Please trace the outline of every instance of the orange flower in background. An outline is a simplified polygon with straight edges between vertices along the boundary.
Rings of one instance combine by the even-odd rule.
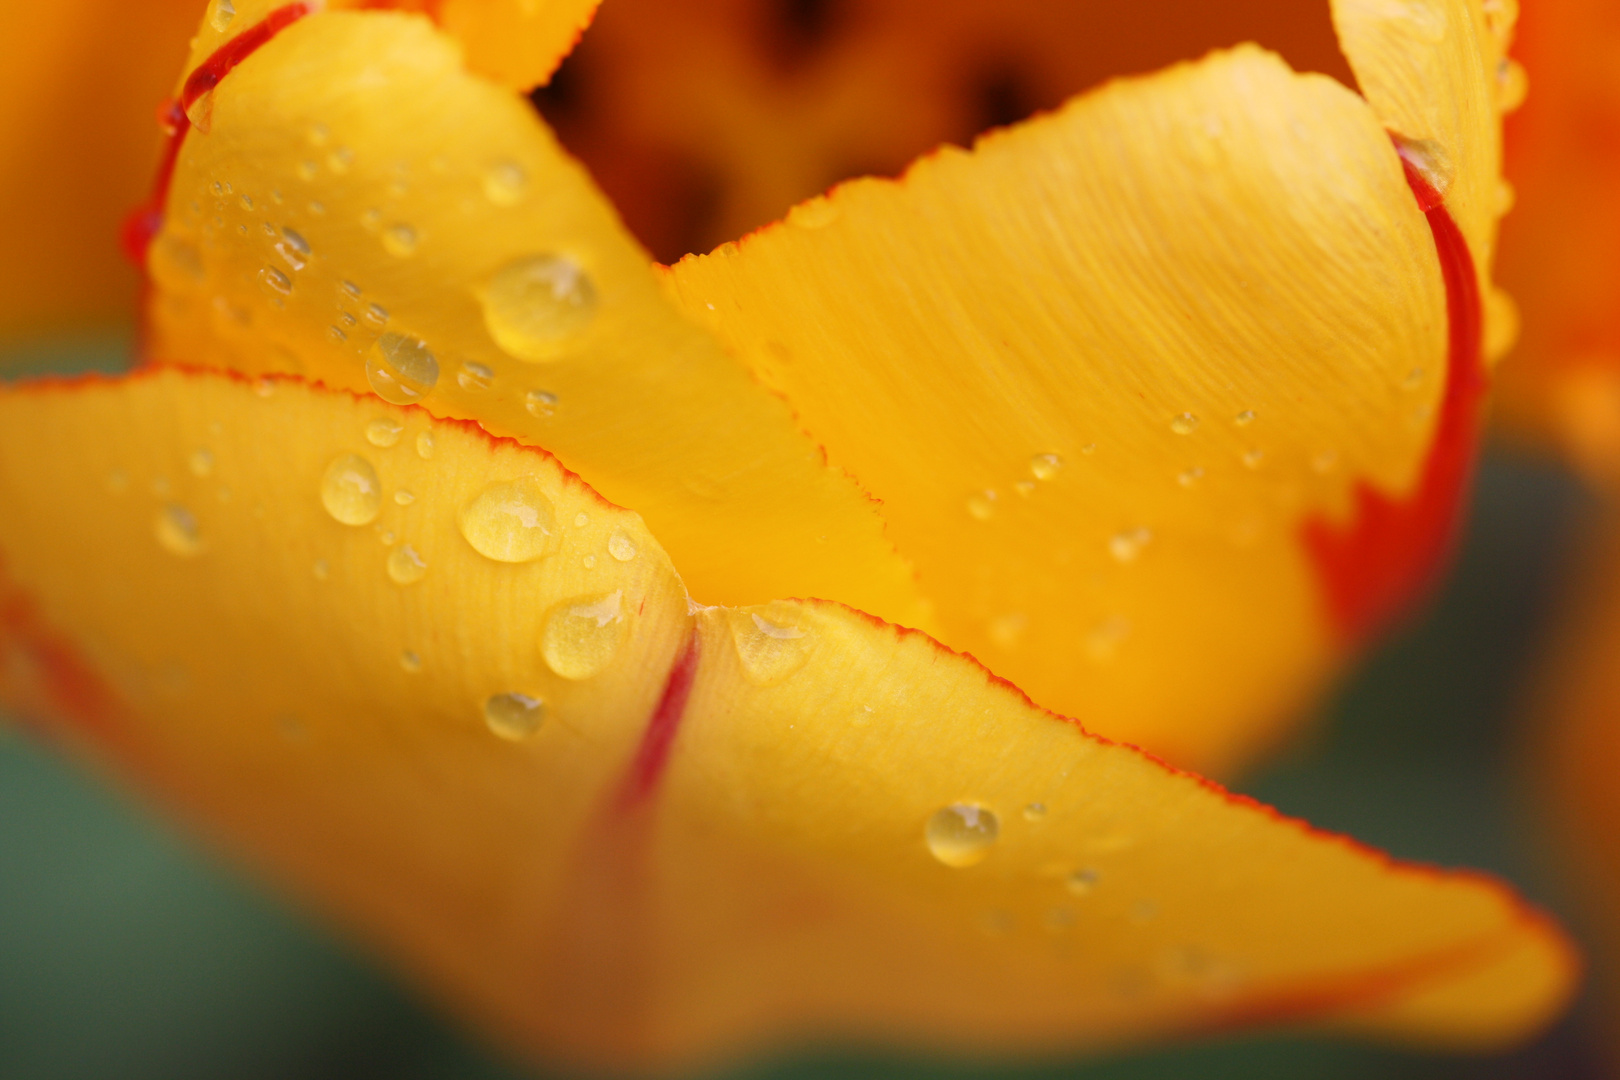
[[[1419,591],[1445,554],[1472,461],[1485,364],[1512,336],[1489,278],[1498,210],[1499,72],[1512,18],[1495,4],[1334,5],[1336,26],[1366,98],[1249,45],[1095,91],[1046,116],[918,161],[900,181],[857,180],[708,255],[654,268],[589,178],[514,90],[544,80],[592,12],[461,0],[410,13],[214,1],[192,46],[154,196],[127,236],[148,270],[147,369],[123,379],[16,385],[0,393],[1,700],[89,748],[377,945],[466,1013],[536,1056],[618,1066],[687,1063],[777,1040],[832,1035],[1024,1052],[1287,1021],[1463,1046],[1493,1046],[1536,1030],[1568,996],[1574,965],[1559,931],[1493,882],[1403,865],[1288,821],[1132,748],[1224,774],[1271,748],[1303,704]],[[760,182],[746,216],[810,172]]]

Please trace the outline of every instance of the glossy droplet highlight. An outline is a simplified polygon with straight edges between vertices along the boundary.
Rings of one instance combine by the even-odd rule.
[[[1197,428],[1200,422],[1197,416],[1189,412],[1184,412],[1171,419],[1170,426],[1171,430],[1178,435],[1189,435]]]
[[[311,254],[310,246],[301,234],[289,228],[282,228],[281,238],[274,246],[276,251],[290,268],[295,271],[301,270],[306,266]]]
[[[1235,415],[1234,422],[1239,426],[1246,426],[1252,423],[1256,417],[1254,410],[1244,410]]]
[[[372,420],[366,425],[365,434],[369,443],[380,448],[388,448],[397,444],[403,431],[403,426],[399,421],[386,417]]]
[[[391,332],[383,334],[367,353],[366,374],[369,383],[378,396],[391,403],[402,405],[415,403],[433,390],[439,378],[439,368],[436,357],[420,339],[406,335]]]
[[[462,364],[457,374],[457,383],[465,390],[476,392],[487,390],[492,385],[494,378],[494,372],[485,365],[473,362],[467,362]]]
[[[322,504],[334,519],[346,525],[359,526],[373,522],[380,512],[382,503],[381,485],[375,470],[369,461],[357,454],[345,454],[333,460],[326,469],[321,482],[320,493]]]
[[[545,557],[556,551],[560,541],[553,505],[536,477],[526,476],[487,487],[458,514],[458,524],[463,537],[480,554],[495,561],[507,563],[525,563]]]
[[[987,808],[971,803],[956,803],[941,808],[930,817],[925,830],[925,839],[929,851],[940,863],[955,868],[969,867],[985,860],[999,836],[999,823],[995,814]]]
[[[263,291],[274,298],[283,298],[291,294],[292,288],[292,283],[290,278],[280,270],[274,267],[265,267],[260,270],[259,279]]]
[[[225,32],[233,20],[236,12],[232,0],[216,0],[209,17],[209,25],[217,32]]]
[[[803,667],[814,648],[815,638],[798,624],[796,612],[790,604],[772,604],[763,611],[733,611],[728,613],[733,642],[745,676],[756,685],[769,685],[785,679]]]
[[[404,544],[390,552],[386,565],[389,578],[399,585],[409,585],[420,581],[427,573],[427,561],[410,544]]]
[[[396,491],[393,498],[396,504],[402,506],[411,505],[415,500],[415,494],[405,489],[401,489]]]
[[[979,521],[988,521],[993,517],[996,509],[997,493],[993,490],[988,489],[969,496],[967,502],[967,509],[970,516]]]
[[[557,395],[550,392],[538,390],[531,390],[525,396],[525,409],[529,414],[538,418],[547,418],[554,415],[559,400]]]
[[[176,504],[171,504],[164,507],[157,516],[154,523],[154,531],[159,544],[167,551],[177,556],[189,558],[200,554],[204,547],[196,518],[187,507]]]
[[[489,201],[499,206],[511,206],[522,200],[528,184],[527,174],[520,165],[510,161],[501,161],[490,166],[484,173],[482,183],[484,194]]]
[[[400,666],[407,673],[413,674],[418,673],[422,670],[422,662],[418,654],[411,650],[404,650],[400,657]]]
[[[598,301],[595,286],[582,268],[573,260],[558,254],[542,254],[511,261],[496,273],[481,296],[486,327],[497,345],[511,355],[525,362],[541,362],[558,359],[587,330],[595,317]]]
[[[572,680],[582,680],[592,677],[607,667],[618,650],[626,629],[626,621],[622,611],[622,589],[606,595],[576,599],[559,604],[547,615],[541,637],[541,653],[548,666],[559,676]]]
[[[414,228],[405,224],[394,224],[382,232],[382,243],[385,250],[395,257],[403,258],[412,255],[418,247],[418,236]]]
[[[200,448],[192,453],[188,460],[188,468],[193,475],[199,478],[207,478],[213,474],[215,463],[215,459],[212,452],[204,448]]]
[[[535,735],[541,727],[544,717],[544,704],[542,699],[519,693],[501,693],[489,697],[484,703],[483,714],[487,727],[497,736],[512,741],[523,741]]]
[[[435,445],[431,432],[425,431],[419,434],[415,442],[416,451],[419,457],[424,460],[431,459],[434,453]]]
[[[637,549],[634,542],[622,528],[616,528],[609,538],[607,548],[611,557],[620,562],[627,562],[633,560],[637,554]]]
[[[1023,808],[1022,815],[1025,820],[1029,822],[1036,822],[1044,819],[1047,813],[1047,809],[1044,803],[1037,802],[1033,802],[1028,804]]]
[[[1110,538],[1108,546],[1111,556],[1117,561],[1123,564],[1134,562],[1139,556],[1143,548],[1151,541],[1152,535],[1150,531],[1144,528],[1136,528],[1119,532]]]
[[[1199,466],[1194,466],[1181,471],[1177,477],[1178,483],[1183,487],[1190,488],[1196,485],[1204,476],[1204,469]]]
[[[1090,894],[1095,888],[1099,879],[1098,871],[1088,868],[1073,871],[1065,880],[1065,886],[1070,895],[1083,896]]]
[[[1063,461],[1059,455],[1049,453],[1036,455],[1030,460],[1030,471],[1037,480],[1048,481],[1054,479],[1063,465]]]

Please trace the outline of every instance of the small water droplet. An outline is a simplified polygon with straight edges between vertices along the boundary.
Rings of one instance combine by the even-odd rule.
[[[466,362],[461,365],[457,375],[457,382],[465,390],[476,392],[486,390],[493,384],[494,374],[490,368],[482,364],[474,362]]]
[[[264,292],[273,297],[282,298],[290,294],[293,286],[290,278],[284,273],[278,269],[268,266],[261,269],[259,275],[259,281]]]
[[[374,329],[379,329],[385,328],[389,320],[389,312],[379,304],[373,303],[368,305],[362,314],[362,318],[367,325]]]
[[[366,438],[372,445],[382,448],[388,448],[397,444],[403,431],[403,424],[393,418],[381,417],[368,422],[365,429]]]
[[[627,562],[633,560],[637,554],[637,549],[634,543],[625,531],[621,528],[616,528],[609,538],[607,545],[607,550],[611,557],[620,562]]]
[[[587,513],[581,512],[574,517],[574,526],[577,528],[583,528],[590,522]]]
[[[1510,58],[1505,58],[1499,62],[1497,70],[1497,105],[1504,113],[1514,111],[1522,105],[1528,94],[1529,82],[1526,71],[1522,64]]]
[[[552,502],[546,495],[539,480],[531,475],[488,486],[458,514],[458,524],[465,539],[480,554],[495,561],[507,563],[531,562],[556,552],[560,540]]]
[[[306,240],[297,232],[289,228],[283,227],[281,240],[274,245],[275,249],[291,269],[295,271],[301,270],[306,266],[311,254],[311,250]]]
[[[525,397],[525,409],[533,416],[540,418],[546,418],[554,415],[559,398],[556,394],[540,390],[530,390]]]
[[[302,179],[306,181],[311,181],[315,179],[318,173],[318,166],[316,162],[312,160],[301,160],[295,168],[297,175]]]
[[[378,207],[371,207],[361,213],[360,220],[361,225],[369,232],[377,232],[381,226],[382,212]]]
[[[598,304],[595,286],[583,269],[570,258],[556,254],[543,254],[517,259],[498,270],[481,296],[486,327],[496,343],[509,354],[525,362],[541,362],[558,359],[592,323]]]
[[[199,448],[192,453],[188,460],[189,469],[193,475],[199,478],[207,478],[214,472],[215,458],[211,451],[205,448]]]
[[[366,370],[368,382],[378,395],[390,403],[402,405],[416,402],[433,390],[439,377],[438,363],[433,353],[420,339],[406,335],[391,332],[383,334],[367,353]]]
[[[415,497],[413,493],[404,489],[399,489],[394,495],[394,500],[397,505],[404,506],[410,505],[415,501]]]
[[[183,557],[192,557],[201,553],[204,547],[196,518],[188,508],[177,504],[169,504],[160,511],[155,520],[155,534],[160,545],[171,554]]]
[[[1177,475],[1177,480],[1180,485],[1187,488],[1195,486],[1205,473],[1204,469],[1198,465],[1183,470]]]
[[[405,224],[396,224],[387,228],[382,235],[382,243],[385,250],[393,256],[402,258],[412,255],[418,246],[418,237],[414,228]]]
[[[209,18],[210,26],[217,32],[225,32],[234,18],[236,12],[232,0],[216,0]]]
[[[1095,453],[1097,448],[1095,443],[1087,443],[1082,446],[1081,449],[1082,454],[1090,455]]]
[[[340,146],[332,151],[327,158],[327,166],[333,173],[341,175],[347,173],[352,164],[354,156],[353,151],[347,147]]]
[[[1246,426],[1252,423],[1256,417],[1256,413],[1251,409],[1247,409],[1240,412],[1235,416],[1234,421],[1238,426]]]
[[[999,835],[999,823],[995,814],[987,808],[972,803],[956,803],[941,808],[930,817],[925,830],[925,838],[928,849],[939,862],[954,868],[964,868],[977,864],[988,856]]]
[[[1058,454],[1049,453],[1035,455],[1030,461],[1030,471],[1037,480],[1044,481],[1050,481],[1057,475],[1063,464],[1062,458]]]
[[[316,580],[324,582],[328,580],[330,575],[330,566],[326,559],[317,559],[312,567],[312,572]]]
[[[1022,497],[1028,497],[1034,493],[1037,486],[1034,480],[1020,480],[1014,482],[1013,486],[1016,492]]]
[[[997,494],[993,489],[987,489],[970,496],[967,501],[967,510],[974,519],[980,521],[987,521],[995,514]]]
[[[1151,530],[1139,527],[1118,532],[1109,540],[1109,551],[1114,559],[1123,564],[1134,562],[1140,554],[1142,549],[1152,538]]]
[[[1263,462],[1265,456],[1263,451],[1257,448],[1251,448],[1243,453],[1242,457],[1242,461],[1245,466],[1250,469],[1258,469]]]
[[[1047,808],[1044,803],[1038,802],[1033,802],[1028,804],[1023,808],[1022,815],[1025,820],[1029,822],[1035,822],[1044,819],[1047,813]]]
[[[1096,887],[1100,877],[1096,870],[1088,868],[1079,869],[1068,875],[1065,881],[1065,887],[1071,895],[1082,896],[1090,894]]]
[[[740,610],[728,613],[733,642],[746,678],[758,685],[769,685],[783,680],[804,666],[815,647],[814,636],[799,625],[795,609],[786,603],[766,606],[765,612]]]
[[[559,676],[572,680],[582,680],[594,676],[607,667],[618,650],[628,626],[622,610],[622,589],[609,594],[566,601],[554,607],[545,620],[540,645],[542,655],[549,667]]]
[[[250,195],[244,194],[239,197],[239,203],[243,210],[251,212],[254,208],[254,201]],[[270,228],[266,226],[267,230]]]
[[[525,740],[535,735],[543,724],[545,706],[542,699],[519,693],[503,693],[490,696],[484,703],[483,716],[490,731],[501,738],[516,742]]]
[[[380,542],[385,546],[391,546],[397,541],[397,534],[392,530],[380,524],[375,527],[376,534]]]
[[[323,476],[320,492],[323,505],[331,516],[341,523],[353,526],[365,525],[376,519],[381,510],[381,486],[375,469],[365,458],[353,453],[339,456],[330,463]]]
[[[346,331],[335,325],[328,326],[327,337],[335,344],[343,344],[347,339]]]
[[[501,161],[493,164],[485,171],[482,182],[484,194],[489,201],[499,206],[511,206],[521,201],[527,188],[528,178],[524,169],[513,161]]]
[[[1200,421],[1197,416],[1189,412],[1183,412],[1172,418],[1170,425],[1172,431],[1179,435],[1190,435],[1198,426]]]
[[[402,652],[400,658],[401,668],[407,673],[413,674],[418,673],[422,670],[422,661],[417,653],[407,649]]]
[[[431,459],[434,453],[435,445],[431,432],[424,431],[420,433],[415,441],[416,452],[421,459],[426,460]]]
[[[390,551],[386,565],[388,575],[396,584],[407,585],[420,581],[427,572],[427,561],[409,544],[404,544]]]

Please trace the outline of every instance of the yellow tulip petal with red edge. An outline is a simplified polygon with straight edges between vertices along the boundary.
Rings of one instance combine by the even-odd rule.
[[[197,0],[148,0],[139,4],[114,0],[53,0],[0,6],[0,221],[5,222],[7,256],[0,264],[0,335],[14,338],[128,323],[135,311],[136,278],[119,252],[116,240],[121,216],[143,193],[160,145],[151,116],[184,52],[184,36],[196,20]]]
[[[565,155],[523,98],[464,70],[456,43],[420,16],[373,12],[312,14],[289,25],[230,70],[209,96],[205,125],[184,133],[162,228],[151,247],[150,354],[163,359],[249,372],[291,371],[364,393],[387,377],[392,401],[419,398],[435,415],[472,418],[493,432],[545,447],[610,498],[643,514],[696,595],[707,602],[756,602],[783,595],[832,596],[912,626],[926,622],[910,570],[894,551],[871,500],[801,432],[791,411],[666,299],[648,261],[580,167]]]
[[[0,702],[52,715],[163,800],[360,934],[470,1017],[537,1057],[598,1065],[693,1065],[784,1038],[868,1038],[988,1051],[1084,1048],[1263,1024],[1348,1024],[1486,1045],[1540,1022],[1567,996],[1573,966],[1561,934],[1497,883],[1398,863],[1300,824],[1035,707],[1014,688],[928,638],[825,601],[692,610],[669,561],[636,515],[606,503],[547,455],[457,423],[302,383],[158,369],[126,379],[13,388],[0,399],[0,542]],[[1502,957],[1514,963],[1515,979],[1480,978]]]
[[[1301,528],[1318,517],[1352,528],[1358,483],[1398,496],[1414,489],[1431,443],[1447,367],[1447,306],[1435,244],[1386,135],[1363,102],[1331,79],[1295,75],[1273,56],[1248,46],[1078,98],[1058,112],[918,162],[900,181],[858,180],[795,209],[784,222],[670,270],[674,292],[790,400],[811,433],[879,499],[899,549],[914,562],[948,644],[978,656],[1044,704],[1191,768],[1224,773],[1268,747],[1343,649]]]
[[[1502,178],[1501,118],[1525,97],[1525,70],[1506,56],[1518,10],[1518,0],[1332,0],[1332,14],[1344,51],[1360,87],[1379,118],[1408,148],[1409,156],[1442,195],[1470,244],[1486,305],[1486,348],[1493,361],[1504,355],[1517,335],[1517,315],[1507,295],[1489,287],[1499,219],[1513,203],[1513,193]]]

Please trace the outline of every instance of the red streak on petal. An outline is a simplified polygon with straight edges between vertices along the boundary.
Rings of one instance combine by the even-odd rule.
[[[700,652],[699,637],[695,632],[670,670],[662,696],[648,723],[635,756],[622,782],[617,799],[617,810],[624,812],[645,803],[655,790],[667,764],[674,740],[683,719],[697,669]]]
[[[1448,336],[1446,385],[1434,438],[1415,490],[1396,500],[1361,482],[1355,492],[1355,510],[1346,524],[1335,524],[1321,517],[1306,520],[1301,537],[1314,563],[1334,630],[1344,643],[1358,645],[1389,625],[1412,600],[1422,595],[1453,551],[1475,465],[1483,398],[1488,385],[1482,352],[1482,309],[1473,259],[1465,239],[1435,188],[1403,157],[1404,174],[1432,231],[1446,291]]]
[[[162,227],[164,209],[178,156],[191,125],[187,112],[203,95],[213,90],[237,66],[287,27],[311,12],[309,3],[297,2],[275,9],[263,19],[224,44],[186,77],[180,98],[167,101],[159,108],[159,124],[168,136],[149,196],[126,217],[121,232],[121,246],[127,258],[138,267],[144,268],[149,245]]]

